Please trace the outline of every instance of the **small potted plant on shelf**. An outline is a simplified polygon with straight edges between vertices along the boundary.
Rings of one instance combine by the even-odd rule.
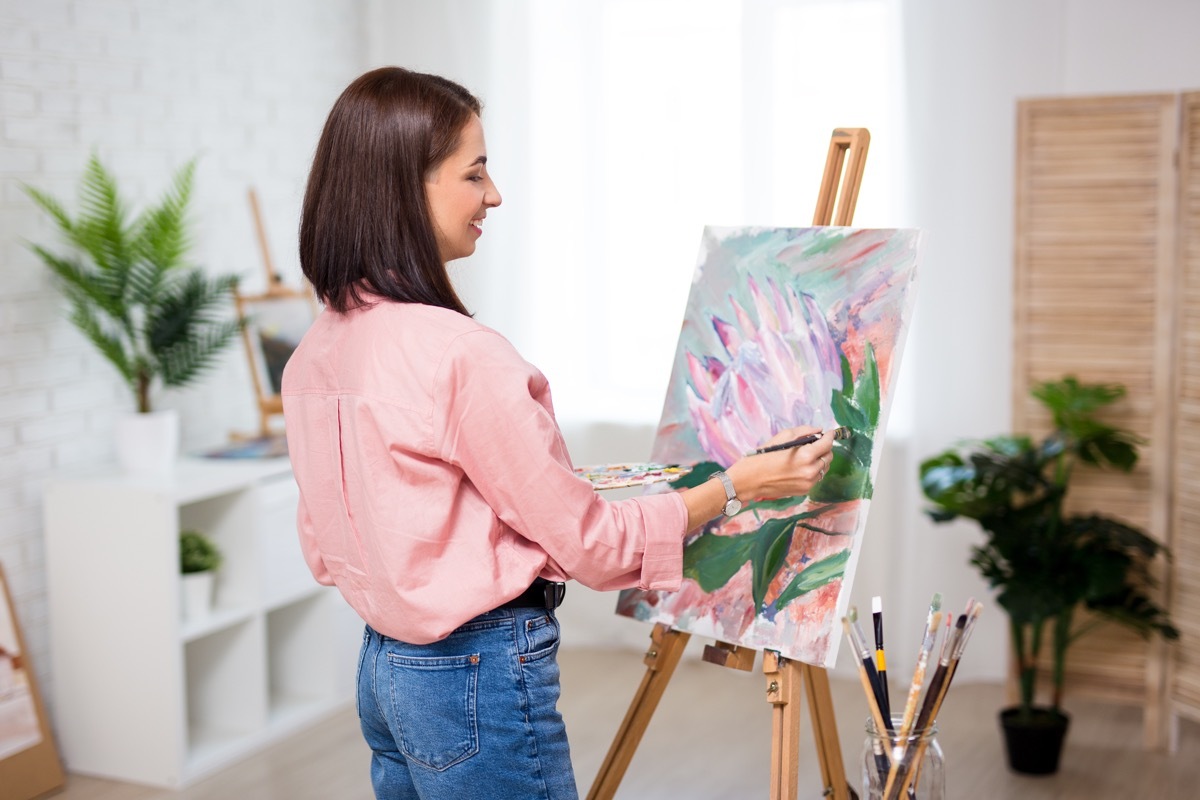
[[[962,517],[976,521],[983,530],[984,541],[973,548],[971,562],[997,592],[997,601],[1008,614],[1020,692],[1020,705],[1000,712],[1011,767],[1017,772],[1048,774],[1056,771],[1069,720],[1062,707],[1067,649],[1083,631],[1072,626],[1080,606],[1105,619],[1125,625],[1147,637],[1155,633],[1172,640],[1179,637],[1166,612],[1153,601],[1150,564],[1165,548],[1136,527],[1097,513],[1067,513],[1064,505],[1073,472],[1079,463],[1130,472],[1137,462],[1137,437],[1098,420],[1098,412],[1124,395],[1124,387],[1114,384],[1081,384],[1073,376],[1037,385],[1031,392],[1052,415],[1053,428],[1040,442],[1023,435],[1004,435],[952,448],[920,464],[921,489],[934,506],[928,512],[937,523]],[[1035,704],[1037,664],[1046,632],[1050,637],[1053,694],[1049,706]]]
[[[197,530],[182,530],[179,536],[180,568],[182,575],[182,615],[185,620],[194,621],[207,617],[211,611],[214,593],[215,573],[222,563],[222,555],[212,540]]]
[[[134,216],[118,191],[115,179],[94,154],[86,165],[79,187],[79,213],[72,217],[58,200],[41,190],[25,185],[26,194],[49,215],[72,252],[63,256],[35,243],[29,247],[55,275],[71,306],[71,320],[117,370],[133,394],[137,413],[118,420],[116,439],[118,457],[129,472],[158,472],[170,467],[178,448],[178,419],[174,411],[153,411],[150,394],[155,386],[178,387],[189,385],[216,362],[216,357],[238,335],[241,325],[231,314],[235,275],[208,277],[202,269],[188,265],[187,258],[192,242],[188,212],[195,162],[185,163],[160,201]]]

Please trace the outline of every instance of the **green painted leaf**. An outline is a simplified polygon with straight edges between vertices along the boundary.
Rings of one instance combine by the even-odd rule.
[[[692,488],[701,484],[710,479],[715,472],[719,471],[723,468],[715,462],[705,461],[694,465],[693,470],[688,474],[670,484],[673,489],[681,489]]]
[[[873,346],[867,341],[864,356],[864,362],[862,372],[854,386],[854,400],[867,419],[870,431],[874,432],[878,424],[880,412],[880,381],[877,362],[874,351]]]
[[[757,533],[728,536],[711,533],[704,533],[684,549],[683,576],[699,583],[703,591],[712,592],[724,586],[752,556]]]
[[[757,540],[751,557],[752,569],[752,594],[755,610],[763,607],[766,593],[772,581],[785,564],[787,553],[790,546],[797,519],[793,518],[767,520],[755,535]]]
[[[846,549],[819,561],[812,562],[796,575],[775,600],[776,609],[781,609],[795,599],[809,592],[822,587],[843,575],[850,556],[850,550]]]

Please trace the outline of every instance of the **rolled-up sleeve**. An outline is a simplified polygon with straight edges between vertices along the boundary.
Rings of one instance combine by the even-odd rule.
[[[636,587],[649,590],[676,590],[682,578],[682,544],[688,515],[682,499],[674,491],[611,502],[597,495],[588,481],[576,476],[554,414],[545,378],[522,358],[503,337],[489,330],[464,332],[451,343],[438,370],[431,424],[438,439],[441,458],[459,468],[503,523],[522,538],[541,548],[567,575],[592,588],[606,590]]]

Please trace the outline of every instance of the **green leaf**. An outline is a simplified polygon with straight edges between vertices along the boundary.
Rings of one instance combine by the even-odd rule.
[[[29,197],[43,210],[49,214],[62,233],[69,235],[72,231],[73,223],[65,209],[59,201],[48,194],[34,187],[22,183],[22,188]]]
[[[116,368],[126,383],[132,386],[135,378],[134,367],[129,361],[119,336],[108,333],[96,317],[92,308],[85,300],[74,299],[71,320],[77,327]]]
[[[860,460],[865,456],[860,452],[855,452],[856,447],[867,447],[866,456],[869,466],[870,452],[870,437],[860,437],[856,435],[848,446],[841,447],[841,442],[835,443],[830,464],[823,478],[814,485],[809,494],[810,499],[816,502],[831,504],[846,502],[870,497],[872,492],[868,468]]]
[[[856,404],[862,411],[867,421],[866,429],[873,433],[878,425],[881,404],[880,395],[880,381],[877,363],[873,347],[868,341],[865,348],[863,370],[854,386],[854,399]]]
[[[837,422],[841,426],[849,427],[856,432],[870,430],[870,421],[864,412],[854,404],[853,398],[842,393],[835,392],[831,399],[831,409]]]
[[[862,373],[855,379],[851,372],[848,359],[842,355],[843,387],[831,394],[831,405],[837,425],[851,428],[853,433],[850,439],[835,441],[831,461],[823,479],[814,486],[810,493],[811,500],[827,503],[836,503],[872,497],[873,491],[870,475],[874,446],[874,436],[880,412],[880,387],[877,363],[873,347],[867,346]]]
[[[187,222],[187,212],[194,179],[195,159],[184,165],[174,176],[171,187],[158,205],[147,210],[136,220],[133,227],[136,232],[134,239],[136,251],[140,257],[164,270],[181,266],[184,255],[191,245]]]
[[[684,576],[698,582],[705,592],[711,592],[722,587],[749,561],[755,561],[754,575],[761,573],[768,587],[780,567],[777,560],[781,555],[786,556],[786,542],[781,551],[777,549],[782,536],[790,542],[792,530],[797,523],[820,515],[826,510],[818,507],[789,517],[769,520],[753,533],[729,535],[706,532],[688,544],[684,551]]]
[[[772,519],[765,522],[755,535],[756,539],[754,550],[751,554],[752,576],[752,595],[755,610],[761,610],[764,605],[765,596],[770,584],[784,565],[796,525],[797,517],[782,519]]]
[[[750,558],[754,547],[756,533],[729,536],[704,532],[684,549],[683,576],[696,581],[704,592],[713,592],[725,585]]]
[[[843,576],[850,554],[850,549],[846,549],[824,559],[810,563],[790,581],[774,602],[777,609],[781,609],[797,598],[807,593],[820,588]]]
[[[672,488],[679,489],[692,488],[700,485],[710,479],[713,474],[723,469],[717,462],[706,461],[695,464],[691,472],[679,479],[671,483]]]
[[[204,326],[191,333],[189,337],[160,352],[158,364],[160,375],[164,385],[174,387],[189,385],[215,365],[220,354],[239,333],[242,327],[238,321],[232,320],[224,323]]]

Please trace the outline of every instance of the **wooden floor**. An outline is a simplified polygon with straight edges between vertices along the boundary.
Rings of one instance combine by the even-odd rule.
[[[1019,777],[1007,771],[995,713],[1003,703],[1003,690],[994,684],[954,685],[942,709],[939,737],[947,763],[947,799],[1075,800],[1188,800],[1200,797],[1200,725],[1183,723],[1179,753],[1145,752],[1140,747],[1140,717],[1134,709],[1086,703],[1067,704],[1073,722],[1059,775],[1043,778]],[[736,800],[767,797],[770,739],[770,713],[759,663],[753,673],[740,673],[700,662],[690,648],[671,682],[617,796],[629,800]],[[60,800],[371,800],[367,755],[352,707],[317,728],[263,752],[179,793],[73,775]],[[645,669],[637,652],[562,652],[563,694],[561,709],[567,722],[581,794],[586,794]],[[850,785],[859,787],[859,762],[866,708],[859,684],[834,680],[833,695]],[[819,774],[806,714],[801,750],[800,798],[820,798]]]

